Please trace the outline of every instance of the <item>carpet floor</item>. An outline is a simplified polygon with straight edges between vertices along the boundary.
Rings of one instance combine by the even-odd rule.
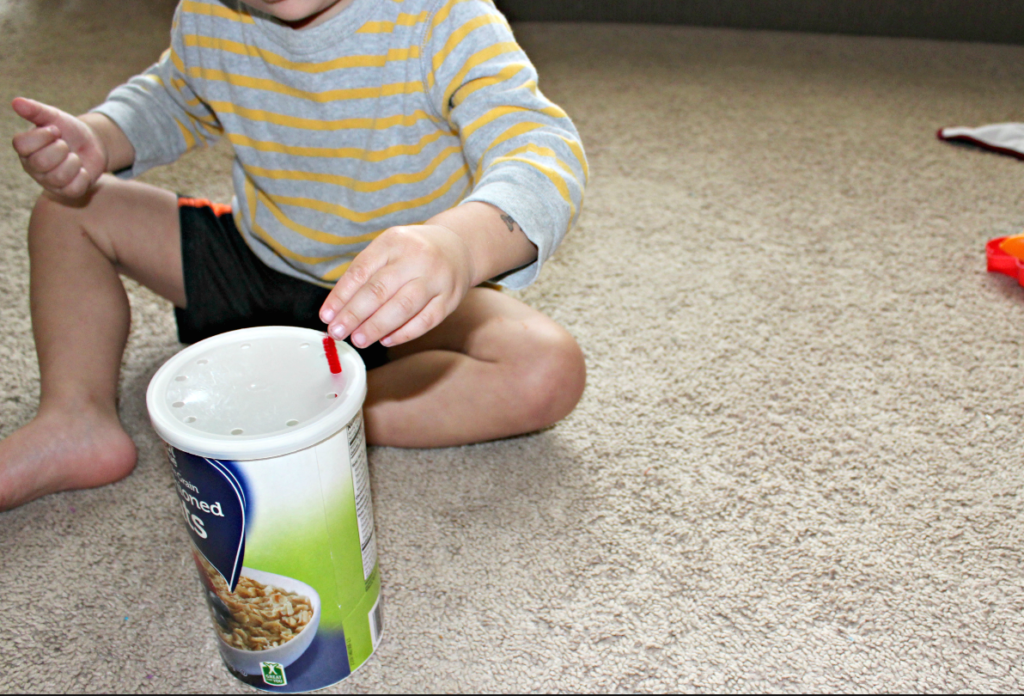
[[[582,219],[533,287],[516,294],[569,328],[587,352],[589,385],[577,411],[551,430],[505,441],[439,450],[370,449],[386,620],[384,643],[369,664],[331,692],[682,691],[1019,691],[1024,688],[1024,481],[1022,423],[1024,287],[985,271],[984,242],[1024,229],[1024,162],[936,140],[937,127],[1024,120],[1024,47],[635,25],[520,24],[516,34],[539,67],[542,89],[577,121],[593,174]],[[129,282],[134,323],[123,365],[120,414],[141,452],[137,471],[117,485],[47,497],[0,516],[0,605],[11,620],[0,625],[1,692],[247,692],[222,667],[195,577],[163,447],[149,425],[143,398],[150,376],[178,349],[170,304]],[[26,95],[78,112],[100,101],[111,87],[153,62],[166,45],[172,1],[10,0],[0,3],[0,96]],[[34,416],[39,381],[30,329],[25,229],[37,191],[6,144],[0,151],[0,434],[5,437]],[[229,201],[229,149],[218,146],[144,178],[179,191]],[[6,106],[0,112],[4,143],[23,126]]]

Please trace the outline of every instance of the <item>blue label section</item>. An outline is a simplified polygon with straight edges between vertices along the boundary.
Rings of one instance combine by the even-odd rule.
[[[248,516],[247,493],[243,478],[234,462],[199,457],[170,447],[169,453],[182,512],[191,538],[196,548],[223,577],[230,591],[234,592],[241,573],[245,548],[245,532]]]
[[[308,649],[292,664],[281,668],[287,683],[281,686],[268,683],[261,675],[247,675],[240,672],[225,661],[228,670],[238,679],[261,690],[284,693],[300,693],[324,688],[345,679],[351,672],[349,663],[345,636],[342,630],[329,631],[320,629]]]

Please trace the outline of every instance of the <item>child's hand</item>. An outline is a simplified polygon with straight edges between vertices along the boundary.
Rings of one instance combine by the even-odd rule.
[[[60,196],[73,199],[83,196],[107,168],[107,153],[103,142],[93,129],[81,119],[53,107],[28,99],[16,98],[11,106],[19,116],[33,123],[37,127],[14,136],[12,143],[20,158],[23,169],[45,189]]]
[[[426,224],[389,228],[357,256],[325,301],[320,311],[320,317],[326,323],[330,334],[339,340],[351,335],[355,346],[365,347],[378,340],[385,346],[397,345],[417,338],[436,326],[458,307],[473,283],[474,271],[469,246],[456,233],[440,225]]]

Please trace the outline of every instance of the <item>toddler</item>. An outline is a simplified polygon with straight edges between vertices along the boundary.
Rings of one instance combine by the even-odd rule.
[[[0,443],[0,510],[52,492],[103,485],[125,477],[135,466],[136,450],[116,415],[119,367],[129,328],[129,303],[119,275],[133,278],[174,303],[179,339],[186,343],[245,326],[283,324],[320,328],[360,349],[369,370],[365,422],[370,444],[410,447],[452,447],[546,428],[572,411],[586,383],[583,355],[571,335],[547,317],[493,287],[521,288],[530,283],[579,215],[588,168],[578,134],[568,116],[539,91],[536,73],[500,12],[487,0],[181,0],[173,20],[170,47],[153,67],[113,91],[102,105],[79,118],[30,99],[14,99],[13,109],[34,126],[13,138],[24,169],[44,188],[29,223],[31,313],[42,380],[38,416]],[[230,207],[185,197],[132,180],[135,175],[225,137],[234,148],[234,197]]]

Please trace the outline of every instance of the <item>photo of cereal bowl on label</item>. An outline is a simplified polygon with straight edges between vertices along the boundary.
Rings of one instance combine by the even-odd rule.
[[[206,581],[207,600],[219,639],[218,646],[224,659],[229,665],[243,674],[258,675],[262,673],[261,662],[274,662],[286,667],[293,663],[309,646],[315,636],[320,616],[320,597],[312,587],[295,579],[244,567],[234,592],[229,592],[225,580],[207,561],[197,554],[197,560]]]

